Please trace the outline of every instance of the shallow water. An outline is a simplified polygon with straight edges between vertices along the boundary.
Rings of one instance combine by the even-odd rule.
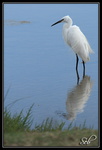
[[[58,121],[66,121],[66,126],[72,121],[77,125],[83,124],[86,120],[86,126],[89,127],[93,126],[96,130],[98,127],[98,5],[96,4],[5,4],[4,7],[4,97],[9,89],[9,91],[5,99],[4,104],[10,108],[12,114],[18,113],[23,109],[25,114],[32,104],[35,103],[32,111],[32,115],[34,118],[34,123],[38,124],[48,117],[53,118]],[[62,36],[62,25],[64,24],[59,24],[51,28],[51,24],[61,19],[64,15],[69,15],[73,19],[73,23],[79,26],[82,31],[86,36],[91,46],[95,53],[90,56],[90,61],[86,65],[86,75],[84,79],[82,77],[82,73],[83,69],[82,67],[81,58],[78,66],[80,79],[78,86],[77,83],[77,78],[75,68],[76,59],[75,55],[71,50],[64,42]]]

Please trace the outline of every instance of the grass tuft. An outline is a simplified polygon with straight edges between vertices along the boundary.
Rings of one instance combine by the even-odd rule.
[[[62,130],[65,124],[65,122],[59,123],[55,122],[52,117],[51,119],[49,118],[47,118],[47,119],[43,121],[40,125],[35,125],[34,131],[35,130],[42,132],[45,131],[49,131]]]
[[[31,112],[33,105],[29,108],[28,113],[27,111],[25,118],[23,115],[23,110],[20,110],[22,111],[18,114],[14,114],[11,118],[11,114],[10,111],[6,108],[5,107],[4,114],[4,133],[8,132],[12,132],[21,131],[30,130],[31,125],[32,125],[33,120],[31,118]]]

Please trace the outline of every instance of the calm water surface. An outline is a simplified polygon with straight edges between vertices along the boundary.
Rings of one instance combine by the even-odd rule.
[[[38,124],[48,117],[52,118],[59,122],[64,121],[66,122],[66,126],[72,121],[77,125],[83,124],[86,120],[86,126],[89,127],[93,126],[96,130],[98,127],[98,5],[96,4],[5,4],[4,7],[4,96],[6,96],[4,104],[10,108],[12,114],[18,113],[23,109],[24,115],[33,103],[32,116],[34,119],[34,123]],[[71,50],[64,42],[62,35],[62,29],[63,23],[55,26],[51,28],[51,24],[52,24],[60,19],[65,15],[69,15],[73,19],[73,23],[79,26],[82,31],[86,36],[92,48],[95,53],[90,56],[90,61],[86,65],[86,75],[83,80],[82,75],[83,67],[80,58],[79,65],[79,72],[80,78],[79,85],[77,85],[77,79],[75,69],[76,58],[74,53]],[[7,95],[8,88],[9,90]]]

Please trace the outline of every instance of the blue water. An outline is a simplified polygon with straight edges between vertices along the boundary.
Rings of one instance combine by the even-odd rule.
[[[34,119],[34,124],[31,126],[33,127],[36,122],[38,124],[48,117],[52,118],[59,122],[64,121],[66,122],[66,126],[72,121],[77,125],[83,124],[86,120],[86,126],[91,127],[98,128],[98,4],[4,4],[4,94],[5,98],[4,105],[9,107],[12,114],[19,113],[23,108],[24,116],[30,107],[33,103],[32,116]],[[52,24],[61,19],[64,15],[69,15],[72,19],[74,24],[78,25],[82,31],[86,36],[92,48],[95,53],[90,56],[90,61],[86,65],[86,75],[84,79],[82,77],[82,73],[83,69],[81,59],[79,61],[79,66],[78,66],[80,78],[79,85],[77,85],[77,78],[75,68],[76,59],[75,55],[70,48],[64,42],[62,35],[62,29],[63,23],[57,25],[53,27],[51,27]],[[8,88],[9,90],[8,95],[7,92]]]

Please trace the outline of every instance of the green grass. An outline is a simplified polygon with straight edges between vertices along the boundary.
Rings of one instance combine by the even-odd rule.
[[[98,130],[94,130],[91,128],[89,128],[89,129],[85,127],[85,121],[82,126],[81,124],[78,128],[76,125],[73,128],[71,122],[68,127],[65,130],[64,128],[65,122],[58,123],[51,118],[48,118],[45,120],[40,124],[38,126],[36,123],[34,127],[31,131],[31,126],[33,121],[31,118],[31,113],[33,105],[32,105],[27,112],[25,116],[23,116],[23,110],[18,114],[14,114],[12,117],[10,111],[6,108],[5,107],[4,114],[4,144],[3,142],[4,147],[21,146],[44,146],[92,146],[97,147],[98,145]],[[82,137],[86,137],[88,138],[92,135],[96,135],[97,137],[97,139],[89,144],[87,145],[81,145],[79,144]]]
[[[14,114],[11,118],[11,114],[10,111],[7,110],[7,108],[5,109],[4,114],[4,132],[9,132],[22,131],[29,130],[33,121],[32,119],[31,121],[31,110],[33,106],[33,104],[28,111],[26,115],[27,116],[23,116],[23,110],[18,114]]]
[[[59,123],[53,120],[53,118],[48,118],[41,123],[42,124],[36,125],[35,123],[34,131],[41,131],[39,132],[51,131],[62,130],[65,124],[65,122],[63,122]]]

